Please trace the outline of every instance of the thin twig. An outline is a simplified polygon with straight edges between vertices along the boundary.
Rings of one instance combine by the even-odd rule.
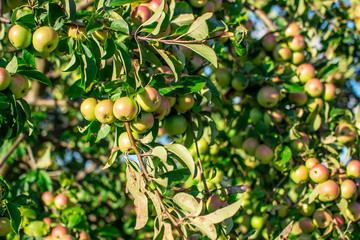
[[[30,145],[29,144],[27,140],[25,140],[26,146],[26,147],[30,160],[29,164],[32,170],[35,170],[37,168],[36,163],[36,161],[34,157],[33,152]]]
[[[0,160],[0,168],[3,165],[8,158],[13,152],[24,138],[25,136],[24,134],[20,134],[15,141],[12,146],[8,151]]]
[[[257,8],[253,5],[250,4],[246,2],[244,2],[243,5],[250,10],[256,14],[258,18],[260,18],[264,23],[270,31],[275,31],[277,30],[276,27],[272,21],[263,10]]]
[[[275,192],[280,185],[287,179],[288,175],[285,175],[273,189],[273,192]]]
[[[10,24],[11,22],[11,20],[7,18],[1,16],[0,18],[0,22]]]
[[[210,192],[206,183],[206,180],[204,174],[204,169],[202,163],[198,146],[197,140],[194,129],[193,122],[191,116],[191,112],[189,111],[186,115],[189,125],[190,123],[191,131],[193,136],[196,149],[197,153],[197,162],[199,163],[201,178],[202,181],[205,189],[205,193],[208,197],[210,194]]]

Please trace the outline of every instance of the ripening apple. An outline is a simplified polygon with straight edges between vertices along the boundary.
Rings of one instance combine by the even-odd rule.
[[[192,71],[199,71],[203,66],[204,61],[198,56],[193,56],[190,60],[190,67]]]
[[[23,5],[27,4],[27,1],[25,0],[7,0],[6,2],[8,7],[12,9],[14,9]],[[5,0],[2,1],[5,2]]]
[[[340,226],[344,225],[345,221],[342,215],[338,213],[335,213],[334,216],[334,221],[336,225],[340,227]]]
[[[9,218],[5,217],[0,217],[0,236],[4,236],[8,235],[11,231],[11,223]]]
[[[266,35],[265,36],[262,40],[262,44],[263,46],[266,51],[273,51],[273,50],[277,44],[276,36],[274,34],[270,33]]]
[[[316,165],[312,167],[309,171],[309,175],[311,180],[316,183],[322,183],[326,181],[329,177],[329,172],[328,168],[321,164],[316,164]]]
[[[34,49],[37,51],[41,54],[45,54],[45,55],[55,50],[58,44],[59,40],[59,38],[57,33],[53,28],[46,26],[44,26],[39,28],[35,31],[33,35],[32,42]]]
[[[45,205],[50,206],[52,203],[54,199],[54,197],[52,193],[53,192],[47,191],[43,193],[41,197],[41,198]]]
[[[315,204],[313,201],[311,204],[305,203],[301,203],[299,204],[300,208],[300,210],[299,208],[301,214],[305,216],[312,216],[315,210],[316,209]]]
[[[315,71],[314,67],[310,64],[306,63],[303,63],[297,67],[297,71],[296,71],[300,81],[303,83],[305,83],[311,79],[313,79],[315,76]]]
[[[28,47],[31,43],[32,34],[31,33],[28,29],[22,26],[18,25],[15,25],[11,27],[8,33],[8,36],[9,40],[14,47],[18,49],[23,49]]]
[[[270,108],[274,107],[278,104],[279,98],[279,94],[277,90],[275,88],[271,87],[264,87],[260,89],[257,94],[257,101],[259,104],[260,105],[265,108]]]
[[[355,182],[349,179],[345,179],[347,180],[343,181],[340,188],[341,188],[341,197],[346,199],[350,199],[356,192],[356,187]]]
[[[305,144],[302,139],[293,139],[295,140],[291,140],[290,145],[291,150],[292,150],[299,153],[302,152],[304,152],[306,149]]]
[[[25,6],[21,8],[16,11],[16,19],[20,19],[19,18],[28,14],[32,14],[32,9],[28,7]]]
[[[221,68],[217,70],[215,74],[215,77],[220,87],[225,87],[229,86],[232,78],[231,71],[227,68]]]
[[[300,228],[306,233],[310,233],[314,231],[315,229],[315,225],[313,223],[311,218],[307,217],[302,217],[304,218],[300,219],[299,224],[300,224]]]
[[[316,227],[321,228],[326,228],[330,225],[332,221],[332,217],[331,213],[327,210],[321,209],[317,209],[314,214],[313,217],[313,222]]]
[[[307,105],[308,110],[311,112],[315,111],[317,109],[319,111],[321,111],[322,110],[324,106],[324,102],[323,99],[319,98],[312,98],[308,100]]]
[[[262,164],[269,164],[274,158],[275,157],[274,152],[270,147],[264,144],[261,144],[256,148],[255,155],[256,158],[259,159]]]
[[[256,150],[259,145],[259,143],[257,139],[252,137],[251,137],[247,139],[243,142],[242,148],[249,154],[249,155],[254,156],[256,152]]]
[[[204,7],[203,6],[202,12],[203,14],[209,12],[213,12],[211,13],[215,12],[215,3],[211,2],[208,1]]]
[[[103,100],[98,103],[97,104],[95,108],[95,116],[97,120],[101,123],[106,124],[110,124],[114,122],[115,121],[115,117],[113,113],[113,107],[114,103],[109,99],[105,99],[107,100]]]
[[[289,24],[286,28],[284,32],[286,37],[289,37],[294,36],[300,33],[300,30],[301,32],[299,25],[295,22],[293,22]]]
[[[235,78],[232,79],[231,84],[232,88],[236,90],[237,91],[241,91],[245,90],[248,86],[249,84],[249,80],[246,78],[244,81],[244,82],[240,79],[235,77]]]
[[[67,234],[63,236],[62,235],[61,240],[75,240],[71,235]]]
[[[4,68],[1,68],[0,66],[0,91],[4,90],[9,87],[9,86],[11,82],[11,76],[9,72]]]
[[[139,105],[142,109],[143,110],[147,112],[154,112],[160,107],[161,103],[161,96],[157,89],[154,88],[149,86],[144,87],[144,91],[138,94],[137,95],[136,99]]]
[[[325,202],[329,202],[334,200],[338,197],[340,193],[340,189],[338,185],[335,181],[331,180],[328,180],[320,184],[319,191],[319,195],[318,197],[320,201]]]
[[[131,145],[131,143],[129,139],[129,134],[128,136],[127,132],[124,132],[120,134],[118,140],[118,147],[119,147],[121,152],[127,152],[131,153],[134,151],[130,149],[133,147]]]
[[[336,127],[335,132],[337,139],[337,141],[345,145],[347,145],[351,144],[355,141],[357,134],[356,128],[351,124],[349,123],[344,122],[342,123],[341,123]]]
[[[62,209],[62,210],[68,207],[69,203],[69,198],[63,193],[61,193],[57,195],[54,200],[54,204],[57,209]]]
[[[23,76],[19,74],[15,74],[10,78],[12,79],[10,83],[9,88],[16,98],[17,99],[19,99],[25,96],[27,93],[29,89],[29,81]]]
[[[323,94],[324,90],[324,86],[322,82],[318,79],[317,78],[313,78],[306,82],[305,86],[305,90],[307,94],[311,97],[315,97],[313,98],[319,97]]]
[[[261,111],[257,108],[253,108],[253,110],[252,108],[249,114],[249,118],[251,119],[252,123],[256,124],[259,121],[263,118],[263,115]]]
[[[142,134],[148,131],[153,127],[154,123],[154,117],[152,113],[145,112],[141,112],[131,123],[131,129],[135,132],[139,134]]]
[[[303,52],[293,52],[292,57],[292,62],[294,65],[298,65],[304,62],[305,58],[305,56]]]
[[[276,61],[282,62],[283,61],[289,61],[292,57],[292,53],[291,51],[286,44],[278,44],[273,50],[273,54]]]
[[[155,73],[162,73],[171,74],[172,76],[173,72],[170,68],[170,67],[163,65],[164,66],[160,66],[156,68]]]
[[[209,145],[207,141],[203,138],[201,138],[201,139],[197,141],[197,143],[200,154],[204,154],[208,153],[209,149]]]
[[[91,239],[90,235],[86,232],[85,231],[81,231],[79,234],[79,240],[91,240]]]
[[[265,222],[265,221],[264,217],[260,216],[253,216],[251,219],[251,224],[252,228],[256,229],[260,229],[264,226]]]
[[[298,35],[294,35],[289,43],[289,46],[291,50],[295,52],[302,51],[305,49],[305,45],[306,46],[304,37],[302,35],[296,34]]]
[[[191,94],[187,94],[185,95],[179,96],[177,99],[177,101],[174,107],[179,113],[184,113],[191,109],[192,109],[193,106],[195,102],[194,96]]]
[[[52,222],[51,218],[47,217],[45,217],[44,219],[43,217],[43,222],[44,222],[48,225],[50,226]]]
[[[147,5],[149,9],[153,12],[157,12],[155,11],[160,7],[162,0],[153,0],[151,1],[147,4]],[[167,12],[168,10],[168,5],[169,4],[165,3],[164,11]]]
[[[176,101],[176,97],[169,96],[165,96],[165,97],[168,101],[170,105],[170,107],[173,107],[175,105]]]
[[[94,98],[86,98],[82,103],[80,107],[80,111],[86,120],[91,121],[95,120],[96,119],[95,114],[95,108],[97,104],[97,100]]]
[[[349,162],[346,167],[346,175],[350,178],[359,178],[360,176],[360,161],[356,160],[353,160]]]
[[[295,93],[290,93],[289,96],[289,101],[295,104],[295,106],[299,107],[303,106],[307,103],[308,99],[308,97],[306,93],[304,92],[293,92]]]
[[[69,26],[68,31],[68,36],[72,38],[77,41],[82,42],[84,42],[86,39],[86,33],[84,28],[81,28],[77,26]]]
[[[161,102],[160,106],[157,111],[154,112],[154,117],[157,119],[162,120],[167,116],[168,116],[171,110],[171,107],[169,102],[167,98],[162,96]]]
[[[135,26],[139,26],[145,22],[152,16],[152,12],[151,11],[147,6],[143,5],[138,5],[140,6],[136,6],[131,12],[131,19]]]
[[[132,98],[125,96],[126,97],[121,97],[115,101],[114,105],[113,106],[113,113],[116,118],[122,121],[130,121],[134,119],[138,114],[139,109],[137,104]]]
[[[68,234],[69,232],[67,228],[63,226],[57,226],[52,230],[51,235],[53,239],[54,240],[61,240],[64,236]]]
[[[217,11],[221,9],[222,9],[223,5],[221,4],[223,4],[223,0],[209,0],[213,2],[214,2],[215,6],[215,11]]]
[[[213,212],[217,210],[221,207],[222,203],[222,202],[220,198],[218,195],[213,195],[207,200],[206,205],[206,209],[207,209],[209,213]]]
[[[209,0],[189,0],[190,5],[195,8],[201,8],[205,6],[208,1]]]
[[[336,88],[334,84],[330,83],[325,83],[324,86],[324,90],[323,99],[326,101],[331,101],[335,99],[336,93]]]
[[[308,169],[304,166],[306,165],[298,165],[291,170],[290,175],[291,180],[298,184],[304,183],[308,181],[309,180],[309,176]]]
[[[349,219],[354,222],[358,222],[356,221],[360,220],[360,204],[356,202],[351,202],[353,203],[349,204],[348,208],[346,210],[346,214]]]
[[[180,51],[181,51],[185,57],[186,58],[190,58],[192,55],[192,51],[191,49],[181,45],[178,46],[179,50]]]
[[[307,168],[309,170],[316,165],[320,163],[318,159],[313,157],[309,158],[308,158],[305,163],[305,165]]]
[[[167,117],[164,121],[163,126],[166,132],[170,135],[182,135],[186,131],[188,123],[187,122],[186,118],[182,115],[174,115]]]

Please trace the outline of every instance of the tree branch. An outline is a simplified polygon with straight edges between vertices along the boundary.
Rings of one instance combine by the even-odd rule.
[[[257,17],[261,19],[270,31],[275,31],[277,30],[275,25],[274,24],[264,11],[260,9],[258,9],[253,5],[250,4],[246,2],[244,2],[244,6],[248,9],[255,13]]]
[[[25,136],[24,134],[20,134],[15,141],[12,146],[8,151],[0,160],[0,168],[10,156],[20,143],[24,138]]]
[[[27,140],[25,140],[26,146],[26,150],[27,148],[28,154],[30,159],[29,164],[32,170],[35,170],[37,168],[36,161],[34,157],[33,152],[30,145],[29,144]]]

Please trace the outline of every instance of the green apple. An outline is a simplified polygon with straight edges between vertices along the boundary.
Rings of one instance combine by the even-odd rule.
[[[29,81],[23,76],[19,74],[14,74],[11,78],[12,80],[9,86],[9,88],[16,98],[17,99],[24,97],[27,93],[29,88]]]
[[[138,114],[139,110],[137,103],[131,98],[126,96],[127,97],[121,97],[115,101],[114,105],[113,106],[113,113],[116,118],[122,121],[130,121],[134,119],[135,119]]]
[[[298,65],[304,62],[305,58],[305,56],[303,52],[293,52],[292,57],[292,63],[296,65]]]
[[[262,164],[269,164],[274,158],[275,157],[274,152],[270,147],[264,144],[261,144],[256,148],[255,155],[256,158],[259,159]]]
[[[12,79],[10,74],[5,68],[1,68],[0,66],[0,91],[2,91],[9,87],[10,84]]]
[[[154,123],[154,117],[152,113],[145,112],[141,112],[131,123],[131,129],[135,132],[139,134],[142,134],[148,131],[153,127]]]
[[[221,68],[216,71],[215,76],[216,79],[219,84],[220,87],[225,87],[229,86],[232,78],[231,71],[227,68]]]
[[[256,150],[259,145],[259,143],[257,139],[255,138],[249,137],[251,138],[246,139],[243,143],[242,147],[249,155],[254,156],[256,152]]]
[[[324,89],[323,99],[326,101],[331,101],[335,99],[336,95],[336,86],[334,84],[330,83],[325,83],[324,85],[325,91]]]
[[[295,93],[290,93],[289,96],[289,101],[295,104],[295,106],[299,107],[303,106],[307,103],[308,99],[308,97],[306,93],[304,92],[293,92]]]
[[[259,121],[263,118],[263,115],[261,111],[257,108],[254,108],[250,110],[249,117],[251,119],[252,123],[256,124]]]
[[[252,228],[256,229],[260,229],[264,226],[265,222],[265,221],[264,217],[260,216],[253,216],[251,219],[251,224]]]
[[[32,41],[34,49],[40,53],[41,54],[46,54],[50,53],[55,50],[58,44],[59,40],[59,38],[57,33],[53,28],[46,26],[44,26],[39,28],[34,32]]]
[[[346,210],[346,214],[349,219],[354,222],[358,222],[356,221],[360,220],[360,204],[356,202],[351,202],[353,203],[349,204],[348,208]]]
[[[169,102],[167,98],[162,96],[161,97],[161,103],[159,108],[154,113],[154,117],[157,119],[162,120],[167,116],[168,116],[171,110],[171,107]]]
[[[144,89],[144,91],[138,94],[136,99],[139,105],[142,109],[143,110],[147,112],[155,112],[160,107],[161,103],[161,98],[162,100],[160,93],[156,89],[152,87],[146,86]]]
[[[120,134],[118,140],[118,147],[119,147],[121,152],[127,153],[127,152],[131,154],[133,152],[130,140],[128,135],[127,132],[124,132]]]
[[[319,98],[312,98],[308,100],[307,105],[308,110],[311,112],[315,111],[317,109],[319,111],[321,111],[322,110],[324,106],[324,102],[323,99]]]
[[[179,96],[177,99],[177,101],[174,107],[179,113],[184,113],[191,109],[192,109],[193,106],[195,102],[195,100],[192,94],[187,94],[185,95]]]
[[[9,218],[4,217],[0,217],[0,236],[4,236],[8,235],[11,231],[11,224]]]
[[[304,166],[306,165],[298,165],[291,170],[290,175],[291,180],[298,184],[304,183],[308,181],[309,180],[309,176],[308,169]]]
[[[68,36],[72,38],[77,41],[82,42],[84,42],[85,41],[87,37],[86,38],[86,33],[84,28],[81,28],[77,26],[75,26],[71,25],[73,26],[69,26],[68,31]]]
[[[305,165],[309,171],[314,165],[315,167],[315,165],[320,163],[318,159],[316,158],[310,157],[312,158],[308,158],[305,163]]]
[[[189,0],[191,6],[195,8],[201,8],[205,6],[208,1],[209,0]]]
[[[279,100],[279,94],[277,90],[275,88],[271,87],[264,87],[260,89],[257,94],[257,101],[259,104],[260,105],[265,108],[270,108],[274,107],[278,104]]]
[[[235,78],[232,79],[231,84],[232,88],[236,90],[237,91],[241,91],[245,90],[248,86],[249,85],[249,81],[250,80],[246,79],[245,78],[243,82],[241,79],[235,77]]]
[[[98,103],[97,104],[95,108],[95,116],[98,121],[104,124],[110,124],[114,122],[115,121],[115,117],[113,113],[113,107],[114,103],[109,99],[105,99],[107,100],[103,100]]]
[[[273,55],[276,61],[282,62],[285,61],[289,61],[292,57],[292,53],[291,51],[286,44],[278,44],[273,50]]]
[[[95,114],[95,108],[97,104],[97,100],[94,98],[88,98],[83,101],[80,107],[80,111],[86,120],[91,121],[95,120],[96,119]]]
[[[23,49],[28,47],[31,43],[32,35],[30,31],[26,28],[22,26],[18,25],[15,25],[11,27],[8,33],[8,36],[9,40],[14,47],[18,49]]]
[[[296,34],[298,35],[294,35],[289,43],[289,46],[291,50],[295,52],[302,51],[304,50],[306,46],[304,37],[302,35]]]
[[[164,121],[163,126],[166,132],[171,135],[180,135],[184,133],[185,133],[188,124],[186,118],[182,115],[174,115],[167,117]]]
[[[299,210],[302,215],[307,216],[312,216],[315,210],[316,209],[315,204],[313,201],[311,204],[305,203],[301,203],[299,204],[300,208]]]

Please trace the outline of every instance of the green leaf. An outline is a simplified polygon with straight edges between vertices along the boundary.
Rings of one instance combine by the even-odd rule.
[[[41,170],[38,173],[38,179],[37,181],[39,188],[40,186],[41,192],[50,191],[52,192],[53,189],[52,180],[50,176],[47,171]],[[50,147],[49,149],[50,144],[49,143],[47,150],[47,151],[52,149]],[[47,155],[47,153],[44,154]],[[51,154],[49,153],[48,153],[49,155]]]
[[[50,143],[46,145],[46,149],[43,155],[38,159],[36,164],[37,166],[37,168],[44,169],[48,167],[52,164],[51,157],[51,152],[52,146]],[[41,172],[40,170],[39,174]]]
[[[192,23],[190,28],[189,28],[188,32],[180,36],[179,38],[189,35],[191,37],[197,40],[203,40],[207,38],[209,34],[208,26],[206,22],[206,20],[207,20],[212,17],[213,13],[209,12],[206,13],[199,17]]]
[[[25,234],[36,237],[44,236],[48,234],[50,231],[50,226],[44,222],[42,221],[32,221],[28,224],[30,225],[25,226],[24,229]]]
[[[136,224],[134,228],[136,230],[138,230],[144,227],[146,224],[148,220],[148,200],[145,194],[141,192],[139,192],[134,201],[136,216]]]
[[[121,61],[124,67],[125,73],[126,74],[128,74],[132,69],[131,58],[129,54],[129,50],[125,44],[123,43],[117,43],[118,48],[118,53],[121,59]]]
[[[68,64],[62,71],[65,72],[70,72],[76,70],[79,66],[80,65],[80,61],[79,61],[76,53],[72,55],[71,59]]]
[[[0,109],[6,109],[10,106],[10,102],[8,100],[7,96],[1,93],[0,94]]]
[[[71,21],[75,21],[76,15],[76,5],[74,0],[62,0],[63,5],[66,12],[68,16]]]
[[[217,234],[215,226],[211,221],[206,218],[202,216],[198,216],[200,217],[193,218],[190,222],[190,224],[195,226],[205,235],[212,240],[216,240],[217,238]]]
[[[181,63],[174,55],[167,51],[160,49],[155,48],[157,52],[158,52],[168,65],[172,71],[175,77],[175,83],[180,78],[181,70],[182,72],[182,67]]]
[[[161,3],[157,10],[155,11],[153,15],[138,28],[139,29],[144,26],[146,26],[151,24],[157,21],[161,15],[164,9],[166,1],[161,1]],[[137,34],[138,33],[134,34],[137,35]]]
[[[5,204],[9,215],[11,219],[11,226],[14,232],[18,235],[19,235],[19,230],[21,223],[21,214],[17,207],[17,205],[13,203],[9,202]]]
[[[239,210],[242,204],[243,200],[242,198],[237,201],[223,208],[221,208],[212,213],[208,214],[209,215],[204,215],[204,219],[205,218],[212,223],[219,223],[225,220],[226,219],[230,218],[236,214]]]
[[[127,34],[130,34],[129,24],[123,19],[122,18],[120,19],[115,20],[111,23],[110,28],[111,29]]]
[[[289,239],[288,238],[289,236],[293,227],[293,222],[295,221],[291,221],[285,229],[283,229],[283,230],[280,234],[275,240]]]
[[[167,152],[165,148],[161,146],[156,146],[158,147],[153,148],[151,152],[151,155],[158,157],[162,162],[166,163],[167,159]]]
[[[53,87],[52,83],[48,77],[47,77],[42,73],[38,71],[34,70],[20,70],[16,73],[20,73],[18,74],[26,76],[32,79],[47,85],[51,87]]]
[[[6,199],[9,193],[9,186],[6,181],[5,181],[1,175],[0,176],[0,200]]]
[[[106,2],[106,6],[111,7],[115,7],[122,6],[126,4],[132,3],[137,1],[139,0],[110,0]]]
[[[190,44],[177,44],[188,48],[195,52],[207,60],[217,68],[218,66],[217,58],[216,54],[214,50],[208,46],[204,44],[192,44],[188,43]]]
[[[11,61],[7,64],[6,69],[10,74],[15,74],[17,72],[18,66],[18,61],[16,56],[14,56]]]
[[[177,193],[173,198],[173,202],[179,206],[182,209],[189,213],[190,213],[191,216],[199,216],[204,208],[204,202],[202,201],[198,202],[195,198],[195,197],[189,194],[184,192],[179,192],[181,193]]]
[[[94,142],[98,142],[102,139],[109,135],[109,134],[111,130],[111,125],[107,124],[102,124],[99,131],[98,130],[96,141]]]
[[[184,165],[186,165],[189,170],[190,170],[192,178],[196,177],[195,176],[195,166],[194,161],[190,153],[187,148],[180,144],[174,143],[167,145],[164,147],[169,151],[176,155],[181,160]]]

